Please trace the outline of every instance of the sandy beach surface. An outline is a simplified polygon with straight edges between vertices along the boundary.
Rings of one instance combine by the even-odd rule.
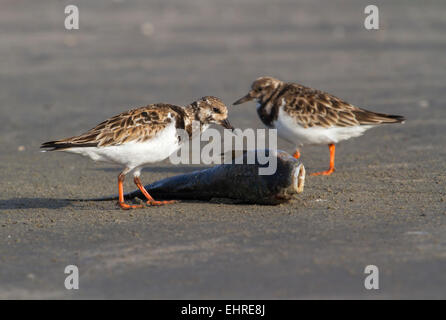
[[[446,40],[445,1],[373,1],[380,8],[380,31],[367,31],[363,26],[367,1],[262,0],[222,1],[187,0],[127,1],[39,1],[3,0],[0,7],[0,299],[72,299],[89,298],[198,299],[321,299],[446,298]],[[114,202],[71,202],[67,200],[116,194],[119,168],[70,154],[38,152],[41,142],[79,134],[120,111],[156,102],[186,104],[205,95],[219,96],[230,108],[230,122],[237,128],[263,128],[252,103],[231,107],[231,103],[246,93],[252,80],[261,75],[269,75],[328,91],[362,108],[406,116],[406,124],[385,126],[368,131],[364,136],[338,144],[335,173],[329,177],[307,177],[304,193],[290,203],[277,206],[244,205],[218,202],[183,202],[169,206],[122,212]],[[198,168],[185,165],[173,166],[167,161],[146,167],[141,178],[146,183]],[[302,149],[302,160],[308,172],[325,170],[328,165],[328,147],[310,146]],[[64,28],[64,7],[76,3],[80,12],[80,30],[69,31]],[[380,273],[379,291],[364,289],[364,267],[376,264]],[[77,265],[80,275],[79,290],[65,290],[66,265]],[[293,145],[279,140],[279,147],[293,153]],[[124,185],[128,191],[135,189],[130,177]]]

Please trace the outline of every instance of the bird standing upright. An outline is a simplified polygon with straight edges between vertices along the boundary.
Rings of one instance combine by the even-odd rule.
[[[126,174],[133,172],[134,182],[148,200],[146,204],[159,205],[171,203],[173,201],[155,201],[145,189],[139,177],[143,167],[148,164],[164,160],[181,147],[181,137],[179,129],[183,129],[190,138],[197,128],[193,128],[194,120],[200,124],[200,132],[204,131],[213,123],[219,124],[228,129],[233,129],[227,119],[228,111],[224,103],[218,97],[206,96],[184,107],[169,104],[159,103],[127,111],[108,119],[81,135],[59,140],[46,142],[42,144],[41,148],[50,148],[46,151],[64,151],[79,154],[90,158],[95,161],[102,161],[114,163],[123,166],[124,170],[118,175],[119,206],[123,209],[139,208],[143,205],[129,205],[124,202],[123,183]]]
[[[335,169],[335,144],[341,141],[360,136],[367,130],[378,125],[390,123],[401,123],[405,120],[403,116],[383,114],[370,111],[356,107],[330,94],[294,83],[287,83],[272,77],[260,77],[254,81],[248,94],[232,104],[237,105],[255,99],[257,103],[257,112],[262,122],[268,127],[277,129],[278,135],[297,146],[293,157],[300,158],[300,149],[303,145],[322,144],[328,144],[330,152],[330,164],[328,170],[315,173],[311,175],[331,175]]]

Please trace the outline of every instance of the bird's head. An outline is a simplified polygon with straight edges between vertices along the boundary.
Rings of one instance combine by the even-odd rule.
[[[228,110],[226,106],[221,99],[213,96],[206,96],[194,102],[198,107],[197,117],[199,121],[203,124],[208,124],[213,123],[218,124],[228,129],[234,129],[229,122],[227,118],[228,116]]]
[[[255,99],[261,101],[263,97],[267,97],[271,96],[274,91],[279,87],[282,82],[276,78],[270,77],[260,77],[253,82],[251,86],[251,90],[243,97],[234,102],[233,105],[241,104]]]

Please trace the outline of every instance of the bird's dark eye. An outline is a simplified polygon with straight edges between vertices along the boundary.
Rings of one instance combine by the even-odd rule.
[[[215,113],[219,113],[217,114],[221,113],[219,109],[215,107],[214,106],[213,111]]]

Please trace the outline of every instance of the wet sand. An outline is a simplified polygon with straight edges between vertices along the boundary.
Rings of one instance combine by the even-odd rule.
[[[65,31],[63,22],[65,1],[30,1],[8,0],[0,4],[0,149],[0,298],[60,298],[239,299],[353,298],[368,299],[397,298],[446,298],[446,107],[446,46],[444,13],[446,9],[444,1],[411,2],[403,1],[374,1],[380,8],[381,30],[368,32],[363,27],[365,1],[260,1],[256,0],[228,1],[76,1],[80,11],[80,31]],[[261,75],[271,75],[325,90],[366,109],[404,115],[408,120],[404,125],[392,125],[370,130],[362,137],[338,144],[335,173],[330,177],[307,177],[304,193],[287,205],[265,206],[224,203],[184,202],[164,207],[130,211],[119,210],[115,202],[71,202],[63,199],[98,197],[116,193],[118,168],[65,153],[39,153],[39,144],[45,141],[79,134],[106,118],[127,109],[155,102],[186,104],[206,94],[221,97],[228,105],[246,93],[252,80]],[[230,108],[230,121],[236,128],[263,127],[255,113],[254,103]],[[323,146],[306,147],[301,151],[307,172],[324,170],[328,164],[328,148]],[[144,183],[196,169],[185,165],[173,166],[166,162],[147,167],[141,175]],[[380,290],[364,290],[364,266],[372,264],[380,268]],[[76,264],[80,272],[80,290],[64,289],[64,266]],[[293,152],[293,146],[281,140],[278,147]],[[134,190],[131,179],[127,179],[124,190]]]

